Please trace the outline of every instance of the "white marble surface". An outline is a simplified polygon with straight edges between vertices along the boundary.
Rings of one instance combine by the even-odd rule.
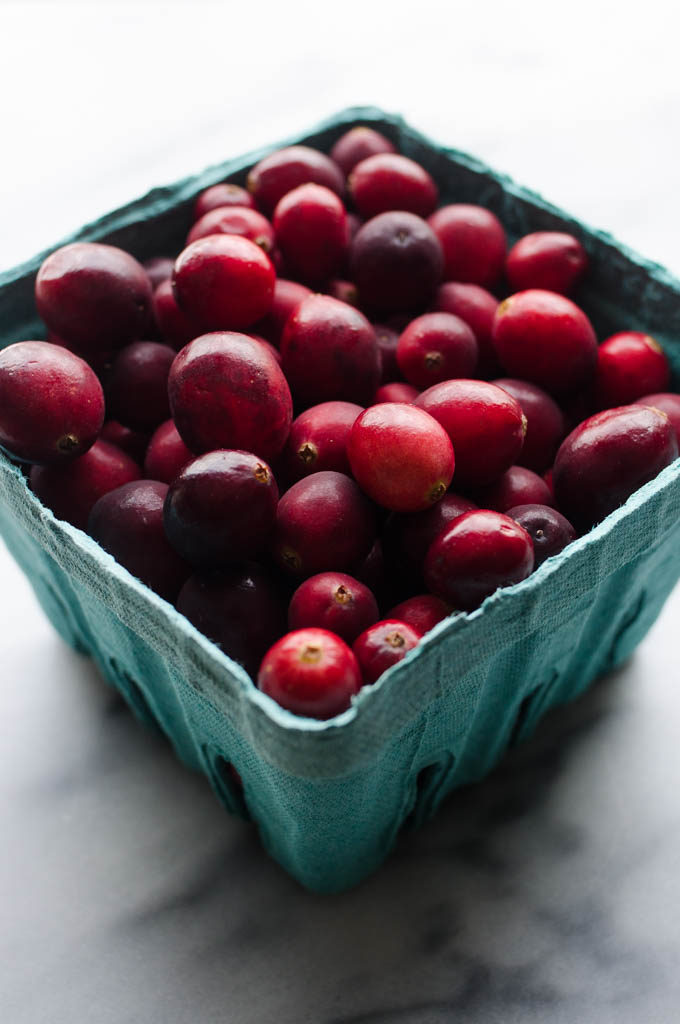
[[[467,1024],[674,1024],[680,1016],[680,811],[680,665],[677,652],[679,589],[630,664],[551,720],[489,780],[451,798],[435,821],[404,841],[381,873],[344,897],[323,898],[305,893],[261,852],[252,828],[222,813],[203,781],[180,766],[162,742],[139,727],[85,661],[64,647],[43,618],[24,580],[3,547],[0,551],[0,751],[0,1020],[5,1024],[186,1024],[318,1024],[432,1024],[459,1019]],[[0,162],[0,268],[10,266],[91,218],[152,186],[307,125],[350,102],[372,102],[401,112],[435,137],[473,152],[680,273],[680,203],[677,190],[680,88],[670,4],[653,1],[635,9],[609,3],[463,5],[425,2],[402,13],[350,1],[335,9],[307,3],[252,7],[194,3],[0,3],[3,158]]]

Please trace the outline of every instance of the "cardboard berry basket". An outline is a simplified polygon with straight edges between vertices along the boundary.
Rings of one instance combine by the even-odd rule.
[[[357,697],[351,709],[327,723],[294,717],[258,691],[245,671],[195,630],[186,619],[129,574],[84,533],[53,517],[29,490],[21,470],[0,455],[0,528],[8,547],[28,577],[48,617],[66,642],[92,657],[143,720],[163,730],[184,762],[206,774],[226,808],[255,819],[266,849],[303,885],[318,891],[338,891],[354,885],[384,861],[406,819],[420,824],[453,788],[485,776],[511,745],[529,734],[546,708],[574,698],[600,674],[627,658],[651,626],[680,574],[680,459],[594,529],[518,585],[499,591],[472,614],[459,614],[440,624],[413,652]],[[443,202],[464,201],[484,204],[500,217],[512,239],[538,229],[568,230],[582,239],[593,264],[585,287],[578,295],[601,337],[618,329],[642,329],[657,336],[670,358],[676,390],[680,383],[680,284],[669,273],[620,246],[609,236],[590,229],[469,156],[430,142],[392,114],[364,108],[343,111],[303,136],[276,145],[305,142],[325,150],[352,124],[371,124],[394,140],[400,151],[422,163],[436,178]],[[103,240],[122,246],[141,259],[180,251],[189,226],[192,200],[201,189],[224,179],[243,182],[247,171],[270,148],[232,160],[148,195],[86,227],[67,240]],[[0,277],[0,345],[45,335],[35,313],[32,284],[45,253]],[[227,766],[231,761],[243,778],[243,794],[234,787]]]

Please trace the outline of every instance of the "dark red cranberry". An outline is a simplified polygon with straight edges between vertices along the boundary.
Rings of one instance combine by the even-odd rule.
[[[350,645],[360,633],[378,620],[379,612],[375,597],[365,585],[351,576],[336,572],[326,572],[310,577],[299,586],[293,595],[288,610],[288,625],[291,630],[313,627],[323,628],[337,634]]]
[[[155,257],[145,261],[142,265],[147,274],[153,291],[164,281],[170,279],[174,268],[174,260],[166,257]]]
[[[0,352],[0,444],[14,457],[23,461],[45,464],[59,463],[83,454],[95,441],[104,423],[104,395],[98,378],[86,362],[65,348],[43,341],[22,341],[10,345]]]
[[[294,714],[325,720],[333,717],[350,707],[352,696],[358,692],[362,684],[361,674],[355,655],[341,638],[324,629],[310,628],[288,633],[273,645],[263,659],[257,681],[259,689]]]
[[[327,285],[326,292],[334,298],[353,306],[358,307],[358,291],[356,287],[352,282],[343,280],[338,278],[333,278]]]
[[[356,419],[364,409],[360,406],[349,402],[333,401],[313,406],[302,413],[293,421],[282,457],[286,477],[293,482],[318,471],[331,470],[349,475],[351,471],[346,450],[350,431]]]
[[[362,560],[352,567],[352,575],[362,583],[367,586],[377,599],[379,606],[383,605],[390,587],[381,540],[377,538],[368,554]]]
[[[172,283],[169,279],[160,283],[153,294],[153,314],[160,335],[165,342],[177,350],[202,333],[202,328],[180,308],[176,301],[172,287]]]
[[[428,222],[440,242],[444,256],[444,280],[487,286],[495,285],[503,270],[507,246],[505,232],[498,218],[490,211],[480,206],[469,204],[452,204],[440,208],[429,217]]]
[[[88,531],[93,538],[134,576],[166,600],[174,603],[181,588],[190,573],[190,568],[173,549],[166,538],[163,525],[163,507],[168,488],[165,483],[143,480],[122,485],[99,498],[91,510],[88,522]]]
[[[425,564],[425,579],[429,590],[455,608],[471,612],[500,587],[504,587],[520,582],[532,572],[534,565],[534,554],[531,538],[524,529],[506,515],[488,510],[479,510],[464,514],[435,539],[428,552]]]
[[[147,478],[171,484],[183,468],[195,457],[185,444],[179,434],[173,420],[169,419],[158,427],[150,439],[144,460],[144,473]]]
[[[253,333],[251,331],[248,336],[255,340],[264,347],[280,367],[282,361],[280,351],[273,345],[264,338]]]
[[[142,265],[128,253],[116,247],[97,243],[79,242],[64,246],[48,256],[41,266],[36,279],[35,292],[37,310],[49,329],[64,338],[80,352],[97,352],[118,348],[145,336],[150,328],[152,288],[148,277]]]
[[[477,502],[480,507],[505,513],[509,508],[519,505],[533,504],[542,505],[551,505],[553,500],[549,487],[541,476],[529,469],[515,464],[503,473],[501,477],[492,484],[476,493]]]
[[[555,490],[558,506],[579,531],[585,531],[623,504],[632,493],[652,479],[678,457],[678,442],[668,416],[655,409],[638,405],[631,405],[601,412],[591,417],[570,433],[560,446],[553,469]]]
[[[390,140],[374,129],[364,126],[357,126],[350,129],[341,136],[332,147],[330,154],[331,158],[339,165],[345,175],[349,174],[358,163],[372,156],[383,153],[396,153],[396,149]]]
[[[351,243],[350,252],[350,274],[357,285],[362,305],[387,313],[416,309],[426,305],[433,297],[442,275],[443,259],[440,243],[427,222],[411,213],[402,211],[391,211],[376,216],[362,226]]]
[[[268,314],[254,325],[253,330],[274,345],[280,347],[283,332],[289,318],[300,303],[306,298],[313,294],[309,288],[297,282],[281,278],[277,278],[274,288],[272,305]]]
[[[344,262],[348,245],[348,234],[345,208],[337,194],[324,186],[309,183],[300,186],[287,193],[278,203],[274,212],[273,221],[277,244],[281,250],[287,270],[295,277],[317,286],[340,272]]]
[[[409,651],[416,647],[421,638],[420,634],[408,624],[397,620],[387,619],[376,623],[364,631],[353,644],[353,649],[360,667],[364,684],[374,683],[383,673],[403,659]]]
[[[117,354],[108,377],[106,394],[108,409],[111,415],[127,426],[144,431],[151,431],[170,416],[168,393],[168,375],[176,354],[170,346],[148,341],[140,341],[128,345]]]
[[[474,373],[478,358],[477,342],[471,328],[461,319],[451,314],[435,312],[425,314],[410,322],[400,337],[397,352],[397,360],[402,373],[409,383],[421,389],[452,378],[469,377]]]
[[[452,608],[439,598],[429,594],[421,594],[408,599],[395,606],[387,615],[388,619],[405,623],[421,637],[427,633],[452,613]]]
[[[497,298],[481,286],[472,283],[448,282],[443,283],[438,289],[432,306],[435,311],[451,313],[466,322],[473,332],[477,341],[479,354],[478,373],[484,377],[489,377],[500,371],[500,365],[492,341],[492,329],[495,314],[499,304]]]
[[[395,381],[381,385],[376,391],[373,397],[372,405],[387,403],[398,403],[413,404],[420,393],[418,389],[407,383],[399,381]]]
[[[354,167],[348,178],[348,189],[361,216],[367,219],[388,211],[407,211],[422,217],[428,217],[436,207],[438,199],[438,189],[430,174],[420,165],[407,157],[393,153],[382,153],[364,159]]]
[[[527,421],[527,428],[523,446],[517,458],[518,464],[540,473],[552,464],[558,447],[566,432],[566,425],[563,413],[554,400],[542,389],[525,381],[508,378],[501,378],[492,382],[509,393],[519,402]]]
[[[320,572],[349,570],[367,555],[375,539],[376,527],[373,509],[353,480],[343,474],[331,470],[312,474],[295,483],[281,498],[278,505],[274,552],[275,559],[282,568],[293,575],[306,577]]]
[[[237,185],[229,183],[219,183],[208,188],[201,192],[195,200],[194,209],[194,221],[197,221],[210,211],[217,208],[226,206],[237,207],[255,208],[255,204],[252,196],[247,190]]]
[[[366,405],[377,387],[380,373],[380,356],[373,328],[365,316],[356,309],[329,296],[315,293],[300,303],[286,324],[281,345],[283,369],[296,400],[303,406],[331,400],[344,400]]]
[[[348,238],[350,242],[353,240],[364,221],[356,214],[351,212],[347,212]]]
[[[373,324],[381,359],[381,385],[402,380],[397,360],[397,349],[400,333],[388,325],[380,324]]]
[[[426,411],[442,425],[452,442],[456,458],[456,486],[473,487],[492,483],[515,462],[521,450],[526,428],[526,421],[518,402],[504,390],[490,383],[476,380],[451,380],[436,385],[421,393],[416,401],[416,406]]]
[[[627,331],[612,335],[600,345],[598,350],[595,389],[596,402],[600,408],[610,408],[631,404],[644,395],[655,392],[662,392],[667,388],[670,378],[670,368],[668,360],[660,344],[653,338],[641,332]]]
[[[435,538],[462,515],[469,511],[475,510],[477,506],[466,498],[450,492],[430,508],[419,512],[403,514],[394,514],[389,517],[383,533],[383,546],[391,564],[410,579],[421,580],[426,555]]]
[[[339,167],[325,154],[306,146],[291,146],[277,151],[262,159],[249,173],[247,185],[257,205],[267,215],[271,214],[282,197],[295,188],[306,183],[313,183],[327,187],[341,197],[344,197],[345,187],[344,177]]]
[[[551,504],[556,504],[553,475],[553,471],[552,467],[543,474],[543,478],[550,492],[551,496]]]
[[[353,474],[364,491],[375,501],[384,507],[395,511],[408,512],[427,508],[443,497],[452,479],[455,462],[453,448],[445,431],[431,416],[414,406],[401,403],[382,403],[365,410],[355,421],[350,434],[347,451]]]
[[[197,453],[223,448],[232,448],[253,451],[262,458],[271,459],[281,451],[288,435],[292,418],[292,402],[288,385],[278,364],[261,343],[245,335],[231,332],[218,332],[197,337],[177,355],[170,371],[168,386],[171,411],[180,435],[189,448]]]
[[[63,465],[33,466],[30,475],[31,488],[45,506],[51,509],[57,518],[64,520],[81,529],[86,529],[90,512],[95,503],[101,496],[122,485],[139,479],[141,475],[139,465],[121,450],[107,442],[99,440],[83,455]]]
[[[548,558],[560,552],[576,538],[576,533],[570,522],[560,513],[550,506],[538,504],[523,504],[507,510],[507,515],[525,529],[531,538],[533,544],[536,569]]]
[[[548,291],[535,289],[518,293],[504,300],[498,307],[493,326],[493,342],[502,364],[510,375],[536,384],[553,394],[563,394],[588,385],[593,378],[597,361],[597,340],[592,326],[583,311],[567,298]]]
[[[667,415],[675,431],[679,446],[680,444],[680,395],[676,393],[657,393],[655,394],[649,394],[637,400],[634,404],[654,407]]]
[[[138,465],[142,465],[149,440],[148,434],[127,427],[115,420],[107,420],[102,428],[99,439],[115,446],[131,457]]]
[[[247,238],[268,254],[273,250],[275,244],[274,231],[269,221],[259,211],[246,207],[225,206],[213,209],[202,216],[192,227],[187,237],[187,245],[199,239],[215,234],[237,235]]]
[[[529,289],[543,289],[562,294],[569,294],[583,278],[588,266],[588,257],[582,245],[574,236],[567,233],[542,231],[529,234],[521,238],[510,250],[507,256],[505,271],[512,290],[517,292]]]

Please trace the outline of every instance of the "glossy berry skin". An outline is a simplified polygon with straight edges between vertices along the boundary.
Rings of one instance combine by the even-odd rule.
[[[507,515],[524,528],[531,538],[533,544],[536,569],[548,558],[560,552],[576,538],[576,532],[570,522],[560,513],[551,507],[539,504],[524,504],[507,509]]]
[[[391,565],[397,568],[400,573],[415,581],[421,581],[426,555],[433,541],[458,518],[462,515],[477,508],[473,502],[450,491],[441,500],[428,509],[419,512],[403,514],[395,513],[389,517],[383,533],[383,547]]]
[[[246,207],[225,206],[213,209],[206,213],[193,225],[187,237],[187,246],[198,239],[214,234],[222,234],[237,235],[247,238],[268,254],[273,250],[275,244],[274,231],[269,221],[259,211]]]
[[[350,129],[341,136],[332,147],[330,154],[332,160],[339,165],[345,175],[349,174],[358,163],[370,157],[383,153],[397,153],[394,145],[381,133],[369,127],[363,126],[358,126]]]
[[[109,420],[104,423],[98,439],[107,442],[127,454],[141,467],[149,441],[148,434],[127,427],[115,420]]]
[[[478,374],[484,378],[492,376],[499,371],[500,366],[492,341],[492,330],[495,314],[499,304],[498,299],[483,287],[472,283],[447,281],[438,287],[433,304],[433,310],[453,314],[465,322],[472,330],[478,345]]]
[[[649,406],[656,408],[667,415],[672,425],[677,437],[678,443],[680,446],[680,395],[676,393],[657,393],[643,396],[637,400],[634,404]]]
[[[493,343],[499,358],[509,375],[538,385],[553,395],[561,395],[589,385],[594,376],[598,353],[596,336],[590,322],[581,309],[565,297],[547,291],[535,289],[518,293],[503,301],[496,312],[493,328]]]
[[[35,285],[36,306],[39,314],[49,328],[81,353],[95,353],[121,347],[146,335],[150,327],[152,288],[148,277],[142,265],[128,253],[116,247],[97,243],[79,242],[64,246],[48,256],[39,269]]]
[[[356,419],[363,411],[362,407],[353,403],[338,401],[332,401],[313,406],[303,412],[293,421],[282,457],[282,463],[287,479],[294,482],[315,472],[330,470],[349,475],[351,471],[346,449],[351,429]]]
[[[641,332],[628,331],[615,334],[603,342],[598,348],[595,388],[596,402],[600,408],[612,408],[633,403],[645,394],[665,391],[670,381],[670,367],[663,349],[655,339]]]
[[[499,378],[492,382],[506,391],[518,401],[527,420],[527,427],[523,446],[517,458],[518,464],[541,474],[552,464],[558,447],[567,432],[565,417],[561,409],[548,393],[536,385],[520,380],[509,378]]]
[[[264,656],[256,681],[260,690],[286,709],[297,715],[325,720],[333,717],[350,708],[352,698],[362,686],[361,674],[355,655],[341,638],[324,629],[308,628],[288,633],[275,643]]]
[[[154,293],[152,302],[154,319],[160,335],[164,342],[178,350],[194,338],[203,333],[201,326],[185,313],[178,305],[174,295],[171,279],[167,279],[158,285]]]
[[[257,334],[263,337],[276,347],[280,347],[283,332],[289,318],[300,303],[314,293],[304,285],[297,282],[277,277],[274,288],[274,293],[271,307],[267,315],[256,323],[252,329]]]
[[[173,420],[169,419],[158,427],[150,438],[144,459],[144,474],[147,478],[171,484],[183,468],[194,458],[194,454],[189,450],[178,433]]]
[[[506,515],[486,509],[467,513],[460,517],[432,543],[427,555],[425,565],[425,579],[429,590],[455,608],[471,612],[499,588],[520,582],[532,572],[534,565],[533,545],[529,533]]]
[[[395,606],[387,615],[388,620],[396,620],[410,626],[412,630],[422,637],[452,613],[452,608],[440,599],[430,594],[421,594],[408,599]]]
[[[172,415],[180,435],[189,448],[196,454],[216,449],[227,448],[248,450],[267,460],[276,456],[284,447],[292,419],[292,401],[288,385],[276,360],[261,343],[245,335],[231,332],[215,332],[195,339],[177,355],[170,371],[168,387]]]
[[[353,644],[353,649],[360,667],[364,683],[369,684],[375,683],[383,673],[403,659],[409,651],[416,647],[421,638],[421,634],[404,622],[387,618],[371,626],[362,633]]]
[[[500,512],[505,512],[514,506],[528,504],[551,505],[553,501],[551,491],[542,477],[533,471],[518,465],[509,467],[495,483],[477,492],[475,496],[477,500],[479,507],[491,509]]]
[[[279,150],[262,159],[248,174],[247,186],[255,201],[258,208],[268,215],[272,214],[280,199],[295,188],[306,183],[313,183],[324,186],[343,198],[345,190],[344,175],[338,166],[325,154],[306,146],[291,146]]]
[[[494,285],[501,275],[505,261],[507,244],[504,230],[498,218],[490,211],[480,206],[469,204],[452,204],[440,208],[429,217],[428,223],[440,241],[444,257],[444,280],[476,284],[487,287]]]
[[[127,426],[142,431],[151,431],[170,416],[168,393],[168,375],[176,354],[173,348],[156,342],[141,341],[132,343],[117,353],[107,379],[106,396],[108,409],[111,415]]]
[[[554,487],[558,506],[578,531],[584,532],[622,505],[633,492],[652,479],[678,457],[678,443],[670,420],[661,412],[641,405],[630,405],[601,412],[591,417],[572,431],[563,442],[557,454],[553,470]]]
[[[153,291],[164,281],[170,279],[174,266],[174,260],[166,257],[155,257],[148,260],[144,261],[142,265],[149,279]]]
[[[179,306],[191,320],[203,325],[204,330],[241,329],[251,326],[268,312],[272,303],[275,273],[272,263],[260,247],[248,239],[237,235],[213,235],[197,240],[185,248],[176,261],[172,282],[175,297]]]
[[[380,386],[374,394],[372,403],[373,405],[385,403],[398,403],[413,404],[420,393],[418,389],[405,382],[395,381]]]
[[[249,192],[240,186],[230,183],[219,183],[202,191],[196,198],[193,213],[196,222],[211,210],[222,207],[237,207],[256,208],[253,198]]]
[[[410,322],[400,336],[397,351],[397,359],[400,370],[408,382],[420,389],[454,378],[473,376],[478,360],[478,346],[471,328],[461,319],[451,314],[434,312],[425,314]]]
[[[100,497],[91,510],[88,521],[88,532],[95,540],[132,574],[167,601],[174,603],[181,588],[190,573],[190,568],[173,549],[166,538],[163,525],[163,507],[168,488],[166,484],[154,481],[142,480],[123,485]]]
[[[366,629],[379,619],[379,611],[375,597],[365,585],[351,576],[336,572],[326,572],[310,577],[299,586],[293,595],[288,610],[288,625],[291,630],[313,627],[323,628],[337,634],[350,645]]]
[[[372,507],[353,480],[343,474],[332,471],[322,471],[304,478],[293,485],[281,498],[278,505],[273,550],[275,560],[288,574],[304,577],[327,571],[348,571],[367,555],[373,544],[376,533],[375,514]]]
[[[400,334],[390,326],[377,323],[373,325],[381,357],[381,384],[400,381],[402,377],[397,360],[397,350]]]
[[[323,401],[340,400],[366,405],[376,389],[380,374],[380,356],[374,331],[370,323],[360,311],[327,295],[315,294],[303,300],[286,323],[281,344],[282,367],[297,402],[303,407]]]
[[[95,373],[85,361],[65,348],[44,341],[21,341],[8,346],[0,351],[0,445],[18,460],[42,464],[62,463],[83,454],[96,441],[104,421],[104,397],[101,385]]]
[[[361,216],[368,219],[385,212],[394,210],[407,211],[422,217],[428,217],[436,207],[438,199],[438,189],[430,174],[420,165],[407,157],[393,153],[382,153],[364,159],[354,167],[348,178],[348,189]]]
[[[230,450],[216,450],[202,455],[188,463],[175,478],[168,490],[164,508],[164,522],[166,534],[174,549],[193,566],[208,568],[232,564],[254,557],[268,545],[275,521],[278,498],[278,488],[270,467],[261,459],[249,452]]]
[[[45,506],[51,509],[57,518],[68,522],[82,530],[86,529],[90,512],[95,503],[101,496],[122,485],[139,479],[141,475],[139,466],[133,459],[118,448],[99,439],[87,452],[63,465],[33,466],[30,475],[30,487]]]
[[[347,451],[352,472],[362,489],[378,504],[393,511],[411,512],[426,508],[443,498],[453,476],[455,461],[453,447],[442,427],[426,413],[412,405],[400,403],[382,403],[365,410],[355,421],[350,434]]]
[[[568,233],[543,231],[529,234],[521,238],[508,252],[505,269],[507,279],[513,291],[517,292],[529,289],[543,289],[566,295],[571,293],[585,275],[588,265],[588,258],[584,248],[576,238]]]
[[[421,393],[416,401],[416,406],[426,411],[440,423],[450,438],[456,455],[456,487],[475,487],[492,483],[515,462],[522,448],[526,424],[520,405],[511,395],[491,383],[475,380],[450,380],[434,386]]]
[[[344,205],[336,193],[323,186],[312,183],[308,183],[291,190],[279,202],[274,210],[273,223],[277,243],[283,256],[287,270],[296,278],[317,287],[340,272],[344,262],[348,245],[348,230]]]

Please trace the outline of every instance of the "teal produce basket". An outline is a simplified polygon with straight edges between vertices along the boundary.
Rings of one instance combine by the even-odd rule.
[[[254,819],[267,851],[305,886],[318,891],[340,891],[355,884],[378,867],[391,850],[405,820],[420,824],[453,788],[485,777],[511,745],[529,734],[544,711],[579,695],[596,677],[628,657],[655,620],[680,574],[680,459],[591,531],[518,585],[499,591],[472,614],[459,614],[439,625],[414,652],[359,695],[351,709],[327,723],[294,717],[258,691],[245,671],[204,638],[185,618],[129,574],[84,533],[56,519],[29,490],[20,469],[0,455],[0,528],[7,545],[31,582],[42,606],[61,636],[77,650],[90,655],[142,719],[163,730],[184,762],[205,773],[226,808]],[[370,107],[343,111],[305,135],[215,166],[199,175],[159,189],[89,225],[67,240],[100,240],[120,245],[141,259],[179,252],[190,224],[192,200],[204,187],[225,179],[243,183],[248,169],[271,148],[302,141],[325,150],[352,124],[370,124],[392,138],[400,150],[423,164],[437,180],[443,201],[479,202],[499,215],[512,239],[539,228],[575,232],[587,249],[593,265],[580,299],[601,336],[625,328],[644,330],[659,338],[671,360],[676,390],[680,382],[680,282],[600,232],[588,228],[470,156],[432,143],[396,117]],[[0,345],[45,335],[35,313],[32,284],[45,253],[0,277]],[[234,764],[244,781],[242,794],[232,783],[227,764]]]

